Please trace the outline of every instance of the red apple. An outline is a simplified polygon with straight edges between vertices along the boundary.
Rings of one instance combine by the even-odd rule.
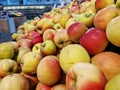
[[[13,74],[8,75],[1,79],[0,84],[0,90],[29,90],[29,86],[30,88],[28,80],[22,75],[20,74],[15,73]]]
[[[32,40],[25,38],[26,39],[21,39],[17,41],[17,42],[20,47],[23,46],[27,47],[32,48],[33,44],[32,45]]]
[[[40,82],[37,84],[37,85],[35,90],[51,90],[51,87],[47,85]]]
[[[105,32],[99,29],[95,28],[89,28],[89,30],[80,38],[79,43],[87,50],[90,55],[93,55],[101,52],[104,51],[108,44],[108,40],[107,40]]]
[[[65,29],[61,29],[57,31],[54,37],[54,42],[58,48],[62,48],[66,46],[72,42],[69,40],[69,35],[68,37],[67,30]]]
[[[54,40],[54,37],[56,33],[56,30],[52,29],[47,29],[43,34],[43,41],[48,40]]]
[[[40,82],[46,85],[52,85],[56,84],[59,80],[61,76],[61,70],[58,59],[56,56],[52,55],[48,55],[48,56],[43,57],[39,64],[38,63],[37,70],[37,77]]]
[[[90,63],[81,62],[81,63],[74,64],[70,69],[67,74],[66,79],[66,84],[67,90],[104,90],[105,85],[107,81],[106,80],[106,79],[104,75],[97,66],[94,65]]]
[[[120,55],[114,52],[110,52],[106,51],[107,52],[102,52],[98,54],[97,54],[91,58],[91,60],[92,64],[96,65],[104,74],[107,80],[109,80],[113,77],[118,74],[120,74]]]
[[[79,42],[80,37],[87,31],[87,27],[83,24],[79,22],[76,22],[72,24],[68,27],[67,32],[68,35],[71,41],[72,40],[73,42],[77,42],[75,43]]]
[[[40,43],[43,42],[43,38],[42,37],[39,33],[35,31],[31,31],[31,33],[30,31],[26,37],[31,40],[32,40],[32,44],[35,45],[36,43]]]

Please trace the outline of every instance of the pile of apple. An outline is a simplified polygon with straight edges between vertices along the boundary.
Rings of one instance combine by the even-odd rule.
[[[36,17],[32,20],[28,20],[18,27],[17,31],[11,35],[13,41],[4,42],[0,43],[0,90],[120,90],[120,30],[120,0],[115,1],[113,0],[85,0],[79,3],[75,0],[74,1],[66,5],[61,8],[56,7],[49,12],[44,13],[41,17]]]

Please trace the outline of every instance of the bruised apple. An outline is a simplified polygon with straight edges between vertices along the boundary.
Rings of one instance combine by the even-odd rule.
[[[81,63],[74,64],[70,69],[67,74],[66,79],[66,84],[67,90],[104,90],[105,85],[107,81],[106,80],[105,76],[104,75],[100,70],[99,68],[98,68],[94,65],[90,63],[81,62]]]
[[[108,81],[113,77],[118,74],[120,74],[120,55],[114,52],[109,51],[109,53],[107,50],[106,52],[102,52],[93,56],[91,59],[92,64],[96,65],[104,74],[106,78]]]

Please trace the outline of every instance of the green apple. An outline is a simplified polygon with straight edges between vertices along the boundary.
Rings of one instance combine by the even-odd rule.
[[[28,80],[21,74],[13,73],[15,74],[12,74],[8,75],[1,79],[0,84],[0,90],[30,90],[29,87],[30,87],[29,84]]]
[[[63,48],[62,49],[60,52],[59,60],[60,64],[61,67],[64,72],[67,73],[70,68],[76,63],[81,62],[88,62],[89,64],[90,60],[90,57],[88,53],[85,48],[84,48],[79,44],[71,44],[69,45],[68,45]]]
[[[42,54],[45,55],[51,55],[56,53],[57,49],[56,45],[55,44],[52,40],[45,40],[41,45],[40,49]]]
[[[120,74],[117,74],[117,75],[110,79],[107,83],[105,87],[105,90],[120,90]]]
[[[32,48],[33,53],[34,52],[38,52],[41,53],[40,49],[41,45],[40,47],[41,43],[36,43]]]
[[[0,77],[3,77],[12,73],[14,73],[18,71],[18,66],[17,62],[11,59],[2,59],[0,62]]]
[[[0,59],[10,59],[14,57],[14,49],[12,44],[5,42],[4,42],[0,44]]]
[[[24,55],[21,60],[21,68],[23,73],[29,74],[36,73],[36,70],[37,66],[41,60],[42,58],[42,56],[37,52],[29,52],[25,54]]]
[[[63,28],[60,23],[57,23],[52,27],[56,30],[58,30]]]

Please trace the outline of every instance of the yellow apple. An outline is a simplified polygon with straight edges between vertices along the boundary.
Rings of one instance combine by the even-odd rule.
[[[71,44],[69,45],[68,45],[61,49],[63,50],[60,51],[59,62],[61,67],[64,72],[67,73],[71,66],[72,67],[75,63],[82,62],[90,62],[90,57],[88,53],[85,48],[84,48],[79,44]]]

